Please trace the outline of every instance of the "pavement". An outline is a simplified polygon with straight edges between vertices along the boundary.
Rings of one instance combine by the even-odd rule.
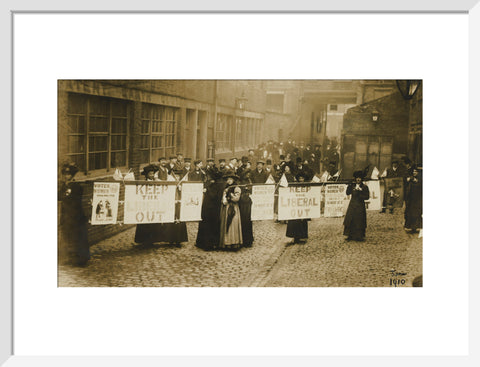
[[[91,247],[92,258],[85,268],[62,265],[58,267],[58,286],[63,287],[348,287],[390,287],[394,286],[411,287],[414,279],[422,274],[422,239],[403,230],[403,211],[397,208],[394,214],[367,211],[367,229],[365,242],[345,241],[343,234],[343,218],[322,218],[309,221],[309,240],[304,244],[289,245],[292,239],[285,237],[286,225],[272,221],[254,221],[253,226],[255,240],[252,248],[244,248],[237,252],[210,251],[206,252],[194,246],[198,223],[187,223],[189,241],[179,248],[168,244],[162,244],[146,248],[133,243],[135,228],[128,229]]]

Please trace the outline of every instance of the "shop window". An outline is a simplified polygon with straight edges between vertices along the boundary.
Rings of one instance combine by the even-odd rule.
[[[222,114],[218,114],[217,117],[216,141],[216,148],[221,150],[225,149],[229,149],[231,145],[231,125],[232,117],[228,115]]]
[[[69,94],[67,115],[68,121],[67,143],[68,147],[67,155],[70,161],[74,162],[82,172],[122,167],[127,165],[128,102],[106,98],[76,94]]]

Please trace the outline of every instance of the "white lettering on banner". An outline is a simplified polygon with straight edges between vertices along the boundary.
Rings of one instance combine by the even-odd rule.
[[[120,183],[104,183],[94,182],[92,203],[91,224],[96,225],[115,224],[117,221],[118,206]]]
[[[365,200],[366,209],[369,210],[380,210],[382,205],[381,201],[380,186],[380,182],[376,180],[371,180],[373,181],[365,181],[365,183],[368,187],[370,196],[369,200]]]
[[[287,188],[279,188],[278,219],[280,220],[320,218],[321,186],[291,186]]]
[[[202,220],[201,216],[201,212],[203,199],[203,183],[191,183],[185,182],[182,183],[181,198],[180,217],[180,221],[198,221]]]
[[[330,184],[325,186],[325,200],[324,217],[340,217],[344,216],[349,202],[349,198],[346,194],[347,185],[343,184]]]
[[[176,185],[141,184],[137,185],[128,183],[125,187],[125,197],[124,220],[124,224],[157,223],[170,223],[174,222],[175,216],[175,197]]]
[[[274,201],[275,185],[267,184],[269,185],[253,185],[251,197],[252,201],[251,220],[272,220],[274,217]]]

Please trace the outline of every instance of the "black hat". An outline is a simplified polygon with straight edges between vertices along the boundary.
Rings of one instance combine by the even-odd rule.
[[[195,160],[194,163],[194,165],[196,165],[202,162],[202,160]]]
[[[248,161],[248,157],[246,156],[242,156],[241,160],[244,164],[245,163]]]
[[[223,159],[219,159],[219,163],[226,162],[226,160],[222,158]]]
[[[272,164],[272,160],[271,159],[267,159],[266,162],[267,165],[271,165]]]
[[[399,162],[398,160],[394,160],[393,162],[392,160],[392,165],[395,164],[397,164],[398,166]]]
[[[301,157],[297,157],[296,160],[297,163],[302,162],[302,158]]]
[[[336,162],[334,161],[330,161],[329,164],[332,165],[336,165]]]
[[[61,171],[63,175],[64,174],[71,174],[73,178],[73,176],[79,171],[79,169],[75,164],[71,163],[65,163],[62,167]]]
[[[207,157],[206,162],[214,162],[214,159],[212,158],[208,158]]]
[[[187,162],[191,162],[193,160],[190,158],[184,158],[184,162],[187,163]]]
[[[166,160],[166,158],[167,157],[163,156],[157,159],[159,160],[157,161]]]
[[[299,177],[303,177],[305,180],[307,176],[305,172],[301,171],[300,171],[296,174],[295,178],[296,178],[298,182],[299,178]]]
[[[412,162],[408,157],[404,156],[403,158],[402,156],[402,161],[406,164],[411,164]]]
[[[364,172],[361,170],[356,170],[358,171],[354,171],[353,176],[355,178],[362,178],[363,180],[364,176]]]
[[[150,171],[156,172],[160,169],[155,165],[151,164],[144,167],[142,172],[140,173],[146,177]]]
[[[225,178],[230,178],[230,177],[235,179],[238,180],[239,178],[235,173],[233,170],[229,170],[227,171],[223,174],[224,179]]]
[[[178,157],[174,156],[170,156],[170,158],[168,159],[172,160],[170,159],[175,159]]]
[[[281,155],[279,156],[280,160],[281,160],[285,159],[285,156],[283,155]]]

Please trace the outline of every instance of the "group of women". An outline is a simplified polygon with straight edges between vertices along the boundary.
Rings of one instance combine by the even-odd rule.
[[[254,240],[251,217],[252,203],[248,185],[239,184],[239,178],[234,171],[215,171],[206,183],[206,187],[195,246],[204,250],[229,250],[236,251],[243,247],[251,247]],[[83,267],[90,258],[87,230],[88,220],[82,210],[82,186],[73,179],[79,168],[73,165],[67,164],[62,167],[62,177],[58,197],[60,203],[59,234],[59,259],[68,259],[64,262]],[[344,234],[347,240],[364,241],[367,223],[365,201],[369,199],[369,188],[363,181],[363,171],[355,171],[354,181],[348,185],[346,192],[351,198],[344,220]],[[182,242],[188,242],[186,222],[177,221],[173,223],[137,224],[135,235],[135,242],[143,245],[164,242],[180,246]],[[414,167],[411,176],[407,178],[405,189],[405,229],[414,233],[422,226],[422,181],[418,169]],[[293,238],[293,243],[304,243],[308,237],[308,219],[300,219],[287,221],[286,237]],[[154,181],[157,165],[146,166],[142,173],[147,181]],[[305,174],[299,173],[295,179],[299,182],[305,182]],[[180,207],[177,199],[175,213],[177,219]]]

